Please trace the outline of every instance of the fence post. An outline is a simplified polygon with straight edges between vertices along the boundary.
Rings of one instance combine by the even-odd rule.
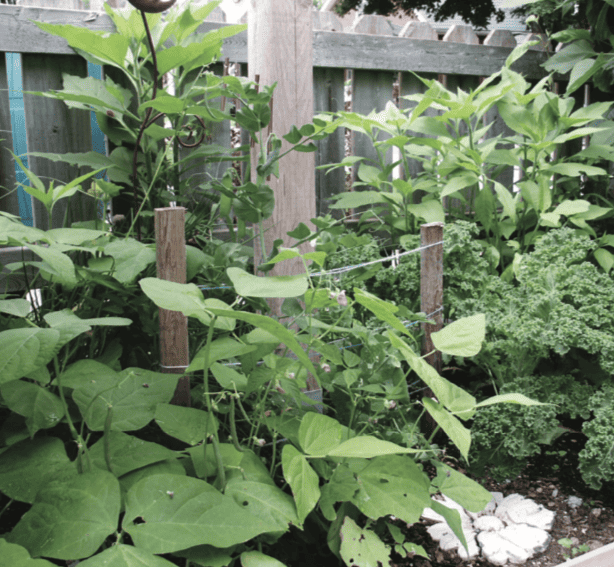
[[[186,283],[185,217],[186,208],[181,207],[155,208],[156,259],[157,265],[157,278],[177,283]],[[160,336],[160,358],[161,372],[172,374],[182,374],[189,363],[188,340],[188,328],[187,317],[180,312],[160,309],[159,314]],[[189,407],[191,403],[189,375],[180,378],[173,399],[170,403]]]
[[[313,120],[313,59],[312,0],[251,0],[248,9],[248,74],[252,81],[258,74],[261,86],[276,83],[271,123],[268,130],[275,134],[282,140],[281,153],[289,149],[291,145],[281,137],[291,131],[292,124],[299,127]],[[266,253],[270,252],[276,239],[282,239],[286,247],[292,243],[286,233],[296,228],[300,222],[310,225],[310,220],[316,216],[315,181],[315,158],[314,153],[292,152],[279,161],[279,177],[272,176],[266,182],[274,192],[275,206],[272,216],[264,222]],[[292,275],[305,271],[299,258],[275,265],[271,275]],[[268,301],[274,314],[280,316],[282,300],[273,299]],[[255,181],[256,160],[259,150],[257,145],[252,151],[252,181]],[[260,249],[255,247],[255,265],[264,261]],[[304,253],[310,250],[307,243],[300,247]]]
[[[431,246],[421,251],[421,278],[420,282],[421,294],[421,311],[427,315],[434,313],[429,319],[435,320],[435,324],[423,323],[422,327],[425,332],[422,347],[422,356],[434,351],[434,347],[431,337],[432,333],[441,330],[443,324],[443,222],[435,222],[421,225],[421,247]],[[442,365],[441,351],[436,351],[425,359],[440,374]]]

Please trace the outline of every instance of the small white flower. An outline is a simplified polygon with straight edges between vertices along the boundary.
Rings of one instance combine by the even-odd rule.
[[[331,368],[329,364],[325,363],[324,362],[321,366],[322,370],[326,373],[330,373],[331,372]]]
[[[263,447],[266,443],[265,439],[255,439],[256,444],[257,444],[261,447]]]
[[[290,379],[294,379],[295,377],[295,373],[291,372],[287,374],[287,378]]]
[[[384,403],[384,407],[385,405],[386,409],[390,410],[395,408],[397,404],[396,403],[394,400],[385,400]]]
[[[314,248],[316,247],[317,243],[317,239],[314,239],[310,241],[310,245]]]
[[[348,304],[345,290],[343,290],[337,295],[336,299],[339,305],[343,307],[347,307]]]

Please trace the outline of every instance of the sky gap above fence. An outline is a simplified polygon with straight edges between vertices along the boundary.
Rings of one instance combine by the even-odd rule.
[[[512,49],[508,47],[417,39],[384,35],[371,35],[359,33],[350,33],[313,29],[313,66],[323,68],[343,68],[422,72],[463,75],[487,76],[500,70]],[[75,54],[63,38],[49,35],[38,28],[31,20],[59,24],[70,24],[95,30],[113,32],[114,28],[112,21],[106,14],[97,12],[0,5],[0,51],[26,53]],[[546,60],[546,52],[531,50],[512,67],[529,79],[539,79],[547,74],[540,65]],[[223,57],[229,57],[232,63],[248,63],[247,31],[224,40]],[[202,33],[233,24],[205,21],[197,31]],[[326,21],[320,18],[319,12],[314,12],[314,27],[325,27]]]

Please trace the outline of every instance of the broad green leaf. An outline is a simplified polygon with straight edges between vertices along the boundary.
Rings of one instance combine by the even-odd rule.
[[[478,183],[478,179],[476,174],[472,172],[466,172],[452,178],[444,187],[440,195],[441,199],[458,191],[466,187],[474,185]]]
[[[233,498],[236,503],[249,513],[263,520],[268,524],[277,526],[275,531],[282,532],[288,531],[290,524],[300,527],[300,523],[293,498],[288,494],[284,492],[277,486],[250,481],[239,481],[228,486],[225,492],[226,496]]]
[[[10,299],[8,300],[0,300],[0,313],[4,313],[18,317],[26,317],[30,312],[32,308],[31,304],[28,300],[24,299]]]
[[[211,365],[210,370],[219,384],[224,388],[231,391],[245,391],[248,384],[248,379],[244,375],[229,367],[216,362]]]
[[[83,78],[63,73],[63,90],[38,93],[43,96],[63,100],[68,107],[87,110],[94,110],[113,111],[121,115],[128,112],[128,108],[132,95],[128,89],[124,89],[115,83],[108,76],[104,81],[90,77]]]
[[[555,208],[553,212],[556,214],[568,216],[588,212],[590,206],[590,202],[580,199],[574,200],[565,200]]]
[[[181,475],[155,475],[142,480],[129,490],[126,497],[126,511],[121,528],[129,533],[136,546],[157,554],[170,553],[198,545],[206,544],[218,547],[226,547],[247,541],[260,534],[275,530],[277,526],[254,516],[237,504],[232,497],[223,495],[205,481]]]
[[[100,431],[104,430],[110,407],[111,415],[111,429],[117,431],[130,431],[140,429],[149,423],[154,417],[157,404],[169,402],[173,396],[177,385],[178,375],[160,373],[137,368],[128,368],[117,374],[115,380],[103,380],[77,387],[73,392],[73,399],[77,404],[89,428],[94,431]]]
[[[19,380],[15,380],[0,386],[0,392],[5,404],[13,411],[26,418],[26,425],[32,437],[39,429],[47,429],[56,426],[64,416],[64,406],[59,398],[48,390],[32,383]]]
[[[195,445],[203,441],[209,435],[216,433],[218,428],[217,419],[206,411],[200,409],[167,404],[158,404],[155,413],[155,421],[158,425],[165,433],[190,445]]]
[[[159,96],[153,100],[148,101],[140,105],[139,109],[139,113],[148,108],[152,108],[159,112],[166,114],[180,114],[182,113],[187,102],[186,100],[166,94],[167,95]]]
[[[329,208],[334,209],[348,209],[377,204],[386,203],[386,200],[381,192],[377,191],[354,191],[350,192],[346,192],[334,197],[337,201],[329,206]]]
[[[216,299],[204,299],[202,291],[195,284],[181,284],[155,278],[145,278],[140,280],[139,284],[143,291],[158,307],[169,310],[178,311],[187,316],[196,318],[205,325],[209,325],[212,318],[208,311],[210,307],[227,308],[228,304]],[[234,330],[235,322],[227,317],[220,317],[213,327],[225,330]]]
[[[184,46],[176,45],[158,52],[158,73],[163,74],[179,66],[185,67],[187,72],[192,68],[195,61],[201,62],[201,66],[205,66],[216,60],[220,55],[221,42],[213,45],[209,42],[197,42]]]
[[[103,470],[108,470],[107,461],[105,457],[105,441],[109,447],[108,455],[113,474],[119,477],[146,466],[177,458],[175,452],[159,444],[142,440],[134,436],[117,431],[111,431],[107,439],[102,438],[89,448],[89,456],[94,466]]]
[[[425,507],[429,506],[429,483],[428,479],[415,462],[410,458],[398,455],[389,455],[375,458],[357,474],[359,489],[352,501],[364,514],[374,520],[387,515],[393,515],[410,524],[417,522],[422,514]]]
[[[308,280],[307,275],[303,274],[294,276],[279,276],[261,277],[250,274],[239,268],[232,267],[227,269],[227,273],[237,293],[244,297],[282,298],[289,297],[297,297],[303,295],[308,287]]]
[[[106,34],[106,38],[101,32],[97,32],[84,28],[71,25],[56,25],[39,22],[34,22],[39,28],[51,34],[65,38],[70,46],[84,51],[92,55],[101,61],[119,68],[123,69],[124,65],[124,61],[129,47],[129,42],[128,38],[118,34]]]
[[[459,511],[448,507],[436,500],[431,500],[429,507],[442,516],[466,549],[467,549],[467,544],[461,520]]]
[[[55,565],[43,559],[33,559],[25,548],[19,545],[10,543],[3,539],[0,539],[0,556],[2,559],[2,565],[8,567],[53,567]]]
[[[226,548],[220,548],[209,545],[200,545],[176,552],[172,555],[189,559],[194,566],[213,567],[227,567],[232,563],[235,550],[239,546],[233,546]]]
[[[77,475],[68,480],[61,480],[52,481],[38,492],[33,505],[7,537],[8,541],[24,546],[33,555],[68,560],[77,557],[87,557],[95,553],[106,538],[117,530],[121,502],[119,482],[111,473],[98,470]]]
[[[86,386],[100,380],[107,382],[117,380],[117,373],[105,364],[89,359],[82,359],[68,366],[60,376],[60,380],[62,388],[70,388],[74,389],[82,386]]]
[[[55,437],[38,437],[32,440],[24,440],[11,446],[0,454],[0,490],[8,497],[23,502],[33,503],[37,492],[55,478],[68,477],[78,474],[76,468],[67,457],[64,444],[61,440]]]
[[[327,456],[334,457],[361,458],[370,458],[378,456],[405,453],[416,453],[420,450],[402,447],[393,443],[370,436],[355,437],[343,442],[333,449],[328,451]]]
[[[596,73],[603,67],[604,61],[602,58],[588,58],[577,62],[574,66],[570,73],[568,86],[565,94],[568,96],[584,84]]]
[[[292,248],[280,248],[280,252],[277,255],[267,262],[269,264],[275,264],[285,260],[296,258],[301,256],[300,252],[296,249]]]
[[[138,274],[142,272],[145,268],[156,261],[156,252],[151,248],[132,238],[120,239],[116,240],[105,246],[104,253],[114,258],[115,262],[115,268],[111,276],[121,283],[132,283]]]
[[[282,562],[270,556],[264,554],[258,551],[247,551],[249,552],[244,552],[240,555],[242,567],[287,567]]]
[[[496,181],[494,181],[493,185],[498,198],[501,203],[503,207],[504,216],[501,217],[507,216],[511,219],[514,224],[516,224],[516,209],[514,200],[511,191],[504,186],[500,183]]]
[[[186,470],[177,458],[171,458],[166,460],[151,464],[137,469],[125,474],[119,478],[123,496],[133,486],[142,479],[147,477],[159,474],[171,474],[186,475]]]
[[[475,398],[460,388],[439,375],[436,370],[414,352],[398,337],[393,333],[389,331],[388,333],[392,346],[398,348],[400,352],[420,378],[427,384],[439,401],[441,401],[446,408],[456,413],[463,413],[466,417],[461,416],[464,420],[472,416],[467,414],[475,407],[476,402]]]
[[[324,456],[341,443],[342,428],[338,421],[330,417],[314,412],[308,412],[303,417],[299,429],[299,443],[304,452],[313,456]]]
[[[224,337],[213,341],[209,346],[209,365],[219,360],[238,357],[255,351],[257,347],[253,345],[248,345],[227,337]],[[207,347],[205,346],[195,355],[186,372],[192,372],[204,369],[206,351]]]
[[[427,223],[436,222],[445,222],[445,213],[442,204],[436,200],[430,200],[417,204],[407,206],[408,211],[415,216],[422,219]]]
[[[72,289],[77,283],[77,279],[74,265],[71,259],[66,255],[54,248],[50,247],[44,247],[26,243],[25,245],[43,260],[41,268],[46,272],[52,276],[52,280],[63,285],[68,289]]]
[[[614,266],[614,254],[608,251],[603,248],[599,248],[593,253],[596,259],[604,271],[605,271],[608,275]]]
[[[569,163],[562,163],[551,165],[541,171],[546,171],[549,173],[554,173],[572,177],[577,177],[583,174],[583,173],[589,176],[594,176],[607,175],[607,173],[604,169],[597,167],[584,164],[573,163],[567,162]]]
[[[294,334],[272,318],[252,313],[232,311],[233,310],[211,308],[210,311],[215,315],[228,318],[241,320],[249,323],[254,326],[264,330],[276,337],[296,355],[298,359],[317,380],[317,373],[311,361],[299,343],[294,337]]]
[[[527,406],[550,405],[533,400],[519,393],[508,393],[510,394],[505,394],[493,396],[481,402],[476,404],[475,408],[502,403],[512,403]]]
[[[432,340],[435,348],[447,354],[456,356],[469,357],[477,355],[481,349],[483,343],[485,339],[485,331],[486,323],[484,314],[478,314],[473,316],[467,317],[457,320],[438,331],[431,334]]]
[[[188,245],[186,247],[186,251],[187,273],[186,278],[188,282],[196,276],[207,261],[207,255],[200,249]]]
[[[197,476],[204,479],[217,474],[217,464],[215,460],[214,450],[211,443],[206,443],[207,454],[205,462],[205,446],[201,445],[194,447],[188,448],[187,451],[190,456]],[[244,457],[248,452],[244,450],[243,452],[237,451],[233,445],[228,443],[220,443],[219,446],[220,453],[224,467],[227,471],[234,470],[238,470]],[[227,487],[232,484],[232,480],[227,478]],[[241,481],[245,480],[241,475]],[[255,479],[249,479],[256,481]]]
[[[319,504],[323,514],[328,521],[334,521],[337,515],[334,505],[337,502],[350,502],[360,487],[354,474],[346,464],[339,464],[335,469],[331,478],[322,488]]]
[[[442,404],[434,402],[431,398],[423,398],[423,402],[426,409],[433,418],[457,447],[467,462],[471,439],[470,431],[463,426],[457,418],[443,408]]]
[[[98,554],[86,560],[79,563],[79,567],[173,567],[176,565],[168,561],[147,551],[131,545],[121,544],[115,544]]]
[[[432,482],[433,486],[437,487],[441,492],[459,504],[468,511],[476,513],[481,512],[492,499],[492,494],[477,482],[460,473],[447,465],[438,461],[431,461],[437,470],[437,476]]]
[[[394,329],[406,335],[410,335],[410,333],[401,320],[393,315],[400,309],[391,303],[387,302],[368,292],[358,288],[354,288],[355,300],[369,310],[379,319],[389,324]]]
[[[544,226],[557,228],[560,227],[560,215],[553,213],[540,213],[541,224]]]
[[[340,553],[346,565],[357,565],[361,567],[378,567],[390,564],[390,548],[384,544],[376,534],[370,529],[361,529],[349,516],[345,516],[341,530],[341,542]]]
[[[320,497],[319,478],[315,471],[312,469],[304,455],[299,452],[293,445],[287,444],[283,447],[282,454],[282,465],[284,478],[289,484],[293,494],[300,523],[302,524],[307,516],[313,509],[317,503]]]
[[[47,230],[46,232],[47,236],[58,243],[77,246],[86,243],[91,243],[102,236],[109,235],[109,233],[104,231],[88,229],[70,228],[67,229],[61,228]]]
[[[15,380],[27,375],[47,363],[54,357],[55,349],[61,334],[55,329],[29,328],[21,329],[11,329],[0,333],[0,384]]]

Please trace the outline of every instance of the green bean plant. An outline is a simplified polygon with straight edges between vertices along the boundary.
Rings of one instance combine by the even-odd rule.
[[[413,103],[412,109],[400,110],[390,102],[384,111],[367,115],[339,111],[336,124],[368,136],[376,149],[378,163],[370,164],[366,158],[351,156],[339,164],[319,166],[325,169],[351,165],[357,167],[357,191],[342,193],[330,207],[344,209],[372,206],[363,218],[375,218],[394,240],[402,242],[406,235],[416,234],[419,222],[444,222],[446,207],[451,218],[478,222],[481,232],[481,241],[492,270],[509,270],[515,255],[527,252],[539,236],[553,228],[570,225],[594,237],[598,237],[590,222],[611,217],[613,206],[607,195],[607,171],[593,163],[613,158],[612,149],[598,143],[596,137],[605,130],[594,123],[603,119],[612,103],[596,103],[574,111],[575,99],[550,92],[551,77],[546,77],[532,87],[511,65],[531,46],[525,43],[514,50],[502,70],[488,77],[476,90],[451,92],[436,80],[422,80],[427,92],[403,97]],[[394,167],[401,165],[407,172],[409,158],[421,162],[423,171],[413,178],[390,178]],[[512,135],[486,137],[492,125],[488,118],[496,108]],[[593,136],[594,143],[567,157],[559,151],[562,145]],[[514,193],[498,180],[499,176],[514,167],[519,169],[520,177]],[[610,265],[614,255],[604,249],[596,260],[605,268]],[[401,159],[387,164],[386,156],[394,146],[400,150]],[[599,189],[590,191],[582,176],[592,177],[592,185]],[[414,202],[421,193],[420,202]]]

